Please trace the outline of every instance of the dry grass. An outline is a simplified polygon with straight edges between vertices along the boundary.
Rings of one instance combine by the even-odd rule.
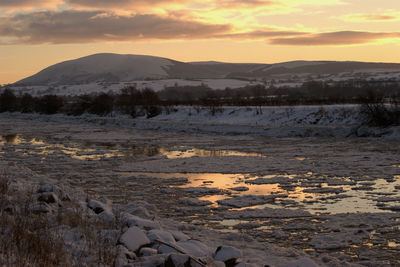
[[[0,223],[0,264],[8,266],[52,266],[59,265],[65,261],[66,254],[63,248],[63,242],[52,229],[48,216],[34,213],[31,208],[32,203],[32,195],[27,192],[13,192],[7,191],[8,195],[14,194],[12,198],[2,194],[2,198],[7,200],[7,206],[1,210]]]
[[[63,203],[62,207],[53,206],[54,212],[41,213],[32,209],[32,205],[37,204],[36,198],[33,192],[20,191],[10,188],[10,178],[6,175],[0,173],[0,266],[113,266],[116,255],[116,241],[119,232],[116,223],[108,223],[90,214],[88,210],[71,201]],[[72,245],[65,240],[65,233],[78,233],[78,240]],[[116,234],[106,236],[110,232]]]

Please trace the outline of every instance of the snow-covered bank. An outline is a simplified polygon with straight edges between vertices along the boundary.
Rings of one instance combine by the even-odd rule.
[[[398,265],[400,188],[399,181],[399,141],[376,138],[328,138],[263,138],[246,135],[189,134],[173,130],[144,130],[117,124],[120,117],[108,118],[88,117],[84,119],[64,116],[33,116],[20,119],[0,117],[0,162],[4,163],[0,169],[5,169],[22,184],[33,185],[31,192],[38,194],[30,203],[42,203],[33,206],[47,213],[50,219],[59,216],[62,227],[60,233],[66,233],[68,245],[78,244],[74,255],[92,256],[99,247],[102,252],[105,246],[86,242],[71,223],[75,223],[76,213],[68,211],[58,213],[61,204],[61,211],[69,206],[64,194],[60,194],[58,188],[67,193],[71,202],[80,201],[91,219],[103,222],[115,216],[121,221],[126,217],[137,225],[123,224],[122,229],[112,236],[114,228],[105,228],[114,239],[108,251],[112,252],[121,236],[131,228],[127,234],[142,232],[151,243],[146,245],[141,254],[137,254],[124,245],[118,247],[123,255],[120,262],[139,265],[138,261],[167,261],[165,253],[160,253],[149,235],[156,230],[166,231],[174,236],[166,242],[179,244],[178,250],[193,250],[193,243],[201,250],[209,251],[215,263],[217,247],[222,246],[233,255],[241,254],[242,262],[259,266],[284,266],[298,260],[310,264],[309,260],[321,266],[373,266]],[[197,242],[182,243],[171,232],[180,232]],[[134,244],[123,238],[124,243],[132,249]],[[121,123],[134,120],[122,117]],[[147,230],[143,225],[160,228]],[[38,191],[39,184],[48,185]],[[152,120],[138,119],[151,124]],[[88,224],[97,230],[97,224]],[[92,263],[96,256],[86,261]],[[88,249],[82,254],[80,248]],[[184,254],[174,250],[173,254]],[[52,186],[53,192],[46,190]]]
[[[22,265],[43,266],[57,265],[88,266],[182,266],[249,266],[332,266],[324,264],[325,259],[316,257],[312,259],[303,252],[292,248],[286,248],[271,244],[265,245],[248,235],[239,233],[221,233],[202,227],[179,222],[169,219],[158,217],[156,207],[144,201],[136,201],[122,206],[116,205],[104,198],[94,199],[86,193],[72,189],[62,182],[43,177],[39,180],[26,180],[19,176],[29,170],[2,159],[0,163],[0,168],[7,171],[7,176],[0,175],[0,215],[0,239],[5,246],[0,246],[0,264],[6,266]],[[344,266],[358,266],[343,259],[325,256],[330,262]]]
[[[352,137],[380,137],[388,139],[400,139],[400,127],[388,127],[384,128],[363,126],[365,119],[358,105],[330,105],[328,106],[288,106],[266,107],[211,107],[181,106],[165,109],[157,116],[152,118],[138,117],[133,119],[126,115],[114,114],[104,117],[91,114],[85,114],[74,117],[61,114],[51,115],[11,113],[1,113],[0,117],[57,122],[80,123],[88,123],[146,130],[156,130],[195,133],[207,133],[229,135],[247,135],[277,137],[335,137],[339,138]]]

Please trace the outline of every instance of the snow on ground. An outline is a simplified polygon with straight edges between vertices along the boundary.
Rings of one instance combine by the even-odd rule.
[[[280,107],[262,108],[262,114],[254,108],[225,107],[223,111],[212,116],[208,107],[197,112],[195,107],[183,107],[176,112],[149,119],[142,118],[132,119],[125,116],[103,117],[89,115],[70,117],[64,115],[14,114],[0,114],[0,164],[19,184],[34,185],[43,184],[60,186],[73,198],[81,199],[94,217],[108,222],[122,210],[125,224],[118,238],[119,264],[158,263],[188,261],[188,255],[216,261],[227,258],[227,254],[251,266],[285,266],[293,262],[319,266],[366,266],[399,265],[398,252],[400,246],[399,231],[400,168],[399,139],[386,138],[356,138],[359,131],[357,106],[315,106],[311,107]],[[58,205],[49,203],[51,199],[62,202],[65,197],[58,191],[43,190],[37,200],[48,204],[34,205],[35,210],[54,214]],[[73,229],[64,229],[65,238],[72,242],[79,242],[73,238]],[[336,128],[343,132],[352,132],[350,138],[331,130]],[[397,128],[385,130],[390,137]],[[379,132],[375,129],[364,128],[364,131]]]
[[[285,75],[267,79],[250,81],[234,79],[165,79],[143,80],[135,80],[124,82],[113,83],[100,81],[84,84],[46,85],[40,86],[14,86],[10,85],[9,87],[19,93],[28,93],[37,96],[49,94],[64,95],[78,95],[105,92],[110,92],[117,93],[123,88],[130,86],[135,86],[139,89],[150,88],[155,91],[159,91],[167,87],[178,85],[179,86],[198,86],[203,84],[208,86],[213,89],[238,88],[261,84],[267,87],[274,86],[275,88],[288,87],[292,88],[301,86],[304,82],[312,80],[330,83],[331,82],[345,81],[357,79],[371,81],[381,81],[400,82],[400,72],[396,71],[392,71],[370,70],[371,71],[346,72],[335,74],[329,74],[315,75],[307,74]]]
[[[400,139],[400,126],[382,128],[364,126],[365,118],[360,111],[360,105],[326,105],[324,106],[298,106],[254,107],[211,107],[189,106],[170,107],[163,109],[160,115],[149,119],[143,115],[133,119],[128,116],[115,113],[105,117],[90,114],[86,114],[76,117],[59,114],[49,116],[37,114],[3,113],[0,117],[9,118],[36,119],[46,121],[76,123],[89,123],[147,130],[161,130],[175,132],[200,133],[208,133],[231,135],[247,135],[273,137],[322,137],[327,138],[336,137],[340,138],[351,137],[376,137],[388,139]]]
[[[158,80],[140,80],[128,82],[113,83],[99,82],[85,84],[69,85],[37,86],[10,86],[10,88],[21,94],[27,93],[38,96],[49,94],[62,95],[78,95],[95,93],[108,92],[119,93],[121,89],[131,86],[134,86],[139,89],[150,88],[156,91],[160,91],[166,87],[177,86],[195,86],[206,85],[213,89],[238,88],[250,85],[263,84],[263,82],[257,82],[229,79],[200,79],[196,80],[176,79],[162,79]]]

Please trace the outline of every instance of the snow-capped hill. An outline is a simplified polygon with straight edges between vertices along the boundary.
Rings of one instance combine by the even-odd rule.
[[[395,72],[400,73],[400,64],[390,63],[372,63],[345,61],[295,61],[272,64],[248,63],[227,63],[214,61],[192,62],[187,63],[160,57],[140,55],[97,54],[63,62],[51,66],[34,75],[19,81],[13,85],[18,87],[29,86],[60,86],[83,85],[101,83],[111,84],[136,82],[142,80],[177,79],[191,80],[210,79],[265,80],[279,78],[290,78],[300,75],[330,75],[337,76],[343,73],[347,73],[351,76],[356,72],[366,73],[383,72]]]
[[[19,84],[35,85],[68,84],[83,84],[100,81],[115,82],[131,81],[141,79],[151,78],[155,79],[168,77],[167,69],[176,63],[172,60],[153,56],[135,55],[102,54],[93,55],[59,63],[51,66],[30,77],[24,79],[16,83]]]
[[[292,61],[279,63],[273,64],[270,66],[264,69],[264,71],[265,71],[269,69],[280,68],[285,68],[290,69],[307,66],[312,66],[319,65],[327,63],[329,63],[329,61],[303,61],[299,60],[297,61]]]

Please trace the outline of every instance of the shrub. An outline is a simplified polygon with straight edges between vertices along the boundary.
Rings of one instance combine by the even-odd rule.
[[[53,95],[45,95],[39,99],[36,109],[38,112],[46,114],[54,114],[56,113],[63,107],[64,103],[63,98],[59,96]]]
[[[18,107],[18,103],[17,98],[14,94],[10,89],[5,89],[0,96],[0,112],[5,112],[9,111],[11,112],[16,111]]]
[[[93,101],[90,109],[89,112],[99,115],[105,115],[110,113],[113,111],[114,103],[114,97],[111,95],[104,93],[103,93],[96,97],[95,97]]]
[[[382,102],[376,103],[366,103],[361,106],[361,113],[364,115],[366,124],[372,126],[385,127],[395,125],[400,125],[400,106],[397,104],[386,104]]]
[[[31,95],[26,93],[26,94],[23,95],[20,100],[20,111],[23,113],[31,113],[35,110],[36,100]]]
[[[160,113],[161,115],[162,109],[158,106],[153,105],[149,106],[146,106],[144,107],[147,118],[150,118],[158,116]]]

